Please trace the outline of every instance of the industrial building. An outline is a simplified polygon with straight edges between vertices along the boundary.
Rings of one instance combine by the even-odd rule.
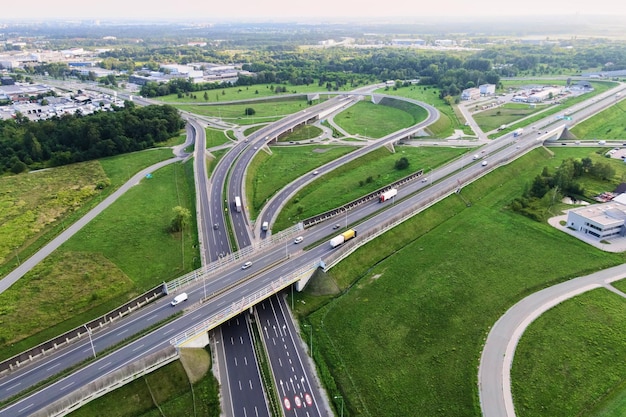
[[[567,215],[567,227],[599,240],[605,240],[614,237],[622,237],[626,235],[626,205],[614,200],[606,203],[590,205],[568,210]]]
[[[494,84],[483,84],[478,87],[479,89],[480,94],[484,96],[488,95],[492,95],[495,94],[496,85]]]
[[[480,90],[477,88],[469,88],[464,90],[463,90],[461,94],[461,100],[468,100],[480,98],[481,94]]]

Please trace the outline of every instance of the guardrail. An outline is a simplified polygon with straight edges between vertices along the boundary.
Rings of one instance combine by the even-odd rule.
[[[419,171],[398,180],[386,186],[376,190],[368,194],[334,209],[332,209],[326,212],[306,219],[302,221],[303,227],[307,228],[339,215],[343,214],[347,211],[357,206],[372,200],[391,188],[398,187],[415,180],[423,175],[423,170],[419,170]]]
[[[89,332],[96,332],[106,326],[157,299],[165,295],[164,290],[164,284],[152,289],[119,307],[92,321],[71,330],[61,335],[40,344],[28,350],[18,354],[10,358],[0,362],[0,377],[5,375],[27,363],[37,360],[46,356],[50,353],[62,348],[74,342],[82,340]]]
[[[260,301],[269,297],[284,288],[301,279],[303,275],[312,270],[316,270],[318,267],[323,265],[321,258],[288,274],[280,277],[258,291],[250,295],[244,297],[239,301],[233,303],[217,312],[205,320],[177,335],[170,340],[170,344],[177,347],[181,345],[198,334],[211,329],[246,310]]]

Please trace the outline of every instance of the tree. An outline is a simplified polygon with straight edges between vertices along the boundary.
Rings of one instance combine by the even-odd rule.
[[[254,109],[250,107],[246,108],[245,107],[244,114],[247,116],[251,116],[255,114],[256,113]]]
[[[173,208],[174,216],[171,222],[170,227],[170,232],[174,232],[173,233],[182,231],[187,224],[188,224],[191,217],[191,213],[188,209],[181,206],[177,206]]]
[[[396,170],[403,170],[409,167],[409,160],[405,157],[401,157],[400,159],[396,161],[394,166]]]

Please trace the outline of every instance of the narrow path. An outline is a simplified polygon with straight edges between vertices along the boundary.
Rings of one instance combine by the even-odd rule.
[[[139,172],[112,194],[105,199],[90,211],[83,217],[66,229],[50,242],[43,247],[32,256],[23,262],[6,276],[0,280],[0,294],[16,282],[70,238],[79,231],[105,209],[108,207],[132,187],[137,184],[148,174],[156,170],[175,162],[181,161],[183,159],[179,156],[157,163]]]

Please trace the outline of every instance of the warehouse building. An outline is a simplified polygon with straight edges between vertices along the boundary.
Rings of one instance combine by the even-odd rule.
[[[622,237],[626,235],[626,206],[614,200],[613,201],[601,204],[590,205],[568,210],[567,215],[567,227],[599,240],[605,240],[614,237]]]

